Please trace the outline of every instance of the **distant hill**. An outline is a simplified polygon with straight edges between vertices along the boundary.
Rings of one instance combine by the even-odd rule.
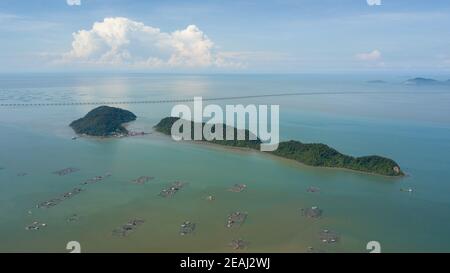
[[[127,134],[128,132],[123,126],[122,124],[136,120],[136,116],[132,112],[118,108],[106,106],[101,106],[92,110],[83,117],[77,120],[73,121],[70,125],[77,134],[84,134],[92,136],[111,136],[123,134]]]
[[[408,85],[442,85],[448,83],[450,83],[450,81],[444,82],[433,79],[417,77],[418,78],[408,79],[407,81],[403,82]]]
[[[330,147],[324,144],[319,143],[307,144],[292,140],[290,141],[280,142],[277,150],[269,153],[278,156],[294,160],[310,166],[331,167],[342,168],[364,172],[384,175],[389,176],[403,176],[404,174],[397,163],[391,159],[374,155],[370,156],[356,157],[345,155]],[[235,141],[225,140],[218,140],[208,141],[214,144],[238,147],[244,147],[252,149],[259,150],[261,142],[259,139],[255,140],[249,140],[249,131],[245,130],[246,140]],[[172,117],[168,117],[161,120],[155,127],[156,130],[167,135],[171,135],[171,131],[172,125],[180,118]],[[195,122],[191,121],[191,133]],[[224,126],[222,123],[215,126]],[[236,133],[237,128],[234,128]],[[207,141],[204,139],[201,141]]]
[[[384,84],[388,82],[381,80],[369,80],[371,81],[367,81],[367,83],[374,84]]]

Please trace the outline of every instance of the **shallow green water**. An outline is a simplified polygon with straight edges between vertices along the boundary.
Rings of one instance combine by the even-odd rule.
[[[450,93],[425,94],[425,90],[406,90],[402,85],[391,85],[383,89],[410,93],[401,94],[356,96],[352,95],[278,98],[243,100],[238,103],[275,103],[281,105],[281,134],[283,139],[293,138],[311,142],[323,142],[351,155],[378,154],[394,158],[410,176],[400,179],[389,178],[346,171],[308,167],[257,152],[248,152],[190,143],[175,143],[169,138],[156,134],[140,137],[105,140],[85,138],[70,140],[73,134],[67,124],[91,109],[87,107],[21,108],[0,109],[0,175],[0,252],[65,252],[66,242],[74,240],[81,242],[82,251],[95,252],[139,251],[150,252],[209,252],[232,251],[228,244],[232,239],[241,238],[251,243],[245,251],[260,252],[286,251],[305,252],[309,246],[329,252],[365,252],[366,243],[373,240],[380,241],[383,251],[450,251],[450,200],[450,174],[447,153],[450,149]],[[207,96],[267,93],[277,87],[277,91],[327,90],[332,88],[373,90],[373,86],[361,84],[365,80],[358,78],[324,80],[290,76],[175,76],[103,77],[99,79],[73,76],[62,82],[59,75],[42,76],[2,77],[0,93],[3,101],[122,99],[126,98],[141,99],[200,95]],[[125,107],[138,115],[138,121],[129,126],[148,131],[161,118],[170,114],[171,105],[130,105]],[[50,209],[34,209],[37,203],[53,198],[77,186],[83,181],[111,171],[112,177],[99,183],[85,186],[84,192]],[[132,218],[141,218],[147,221],[127,238],[111,236],[111,231]],[[248,219],[241,228],[230,230],[225,227],[227,214],[236,210],[249,212]],[[157,195],[164,187],[177,180],[189,183],[170,200]],[[325,228],[338,232],[341,236],[339,243],[329,246],[320,242],[318,233]],[[317,221],[300,216],[300,209],[317,205],[324,210],[323,217]],[[195,235],[179,236],[179,225],[186,220],[197,223]],[[81,171],[62,177],[51,173],[67,167],[77,167]],[[47,227],[35,232],[24,229],[35,220],[47,223]],[[154,180],[142,185],[131,184],[131,180],[143,175],[154,176]],[[235,183],[247,184],[247,190],[240,193],[226,191]],[[65,219],[73,213],[80,215],[79,221],[67,223]],[[305,190],[311,186],[320,187],[320,193],[309,193]],[[409,187],[415,190],[412,194],[399,191]],[[215,201],[206,201],[207,195],[215,195]],[[27,176],[16,176],[25,171]]]

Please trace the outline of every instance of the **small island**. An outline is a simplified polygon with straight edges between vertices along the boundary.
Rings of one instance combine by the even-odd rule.
[[[318,143],[314,143],[306,144],[298,141],[290,140],[292,141],[280,142],[278,149],[272,153],[275,155],[286,158],[295,160],[304,164],[312,166],[328,167],[349,169],[352,170],[389,176],[403,176],[404,174],[397,163],[391,159],[375,155],[359,157],[354,157],[343,154],[332,148],[324,144]]]
[[[367,83],[372,84],[385,84],[388,82],[381,80],[370,80],[368,81],[367,82]]]
[[[103,137],[128,135],[129,133],[127,129],[122,124],[133,121],[137,118],[132,112],[118,108],[106,106],[101,106],[92,110],[84,116],[84,117],[74,121],[69,126],[78,134]]]
[[[447,83],[445,82],[443,82],[433,79],[418,77],[417,78],[409,79],[408,80],[404,82],[404,84],[409,85],[443,85]]]
[[[277,150],[269,153],[284,158],[291,159],[306,165],[322,167],[342,168],[357,171],[388,176],[405,176],[397,163],[391,159],[375,155],[359,157],[354,157],[343,154],[332,148],[324,144],[317,143],[307,144],[297,141],[292,140],[290,141],[280,142]],[[214,140],[208,142],[220,145],[248,148],[250,149],[259,150],[261,142],[259,139],[253,140],[249,140],[250,131],[245,130],[245,140],[236,141],[224,140]],[[157,131],[167,135],[171,135],[171,131],[172,125],[180,118],[174,117],[165,117],[153,128]],[[226,126],[221,123],[214,126]],[[191,121],[192,129],[195,123]],[[237,131],[235,127],[235,136]],[[202,126],[206,125],[203,122]],[[201,141],[207,141],[204,139]]]

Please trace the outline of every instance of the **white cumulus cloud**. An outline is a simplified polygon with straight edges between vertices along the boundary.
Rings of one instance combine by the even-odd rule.
[[[67,5],[72,6],[77,5],[75,6],[80,6],[81,4],[81,0],[66,0]]]
[[[381,59],[382,55],[380,51],[377,49],[367,53],[362,53],[356,54],[356,58],[359,60],[364,61],[377,61]]]
[[[377,5],[376,6],[382,5],[381,4],[382,1],[380,0],[367,0],[367,4],[371,6]]]
[[[231,66],[236,64],[227,61],[221,53],[215,51],[214,43],[195,25],[190,25],[183,29],[168,33],[154,27],[122,17],[106,18],[101,22],[95,22],[90,30],[81,30],[73,34],[72,49],[63,55],[62,62],[69,63],[124,65],[135,67],[207,67],[214,66],[218,67]]]

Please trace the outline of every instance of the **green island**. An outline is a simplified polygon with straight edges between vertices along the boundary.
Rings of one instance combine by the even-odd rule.
[[[247,130],[242,130],[245,135],[245,140],[212,140],[208,141],[203,137],[202,141],[206,141],[212,143],[220,145],[238,147],[244,148],[259,149],[261,142],[259,139],[254,140],[250,140],[250,132]],[[181,119],[176,117],[166,117],[161,120],[154,128],[159,132],[163,133],[167,135],[171,135],[171,130],[172,126],[176,121]],[[224,133],[226,130],[226,125],[222,124],[217,124],[212,126],[211,131],[215,133],[216,126],[222,126]],[[194,139],[194,122],[191,122],[191,139]],[[237,128],[233,128],[234,130],[235,137],[239,131]],[[202,123],[202,129],[205,124],[206,123]]]
[[[321,167],[328,167],[348,169],[368,173],[390,176],[405,176],[397,163],[391,159],[375,155],[359,157],[354,157],[343,154],[332,148],[324,144],[316,143],[303,143],[299,141],[291,140],[290,141],[280,142],[277,150],[268,153],[284,158],[291,159],[306,165]],[[253,140],[249,140],[250,132],[245,129],[245,140],[236,140],[232,141],[228,140],[216,140],[208,141],[203,138],[202,141],[206,141],[215,144],[259,150],[261,142],[259,139]],[[180,118],[174,117],[165,117],[153,128],[157,131],[167,135],[171,135],[171,131],[172,125]],[[191,121],[191,134],[193,134],[193,128],[195,123]],[[221,126],[226,127],[222,123],[215,126]],[[234,128],[236,136],[237,129]],[[202,122],[202,127],[206,124]],[[214,131],[214,125],[211,131]]]
[[[74,121],[69,126],[78,134],[82,134],[92,136],[102,136],[100,137],[128,135],[127,129],[122,124],[136,120],[136,116],[132,112],[118,108],[106,106],[101,106],[94,109],[87,113],[84,117]]]

